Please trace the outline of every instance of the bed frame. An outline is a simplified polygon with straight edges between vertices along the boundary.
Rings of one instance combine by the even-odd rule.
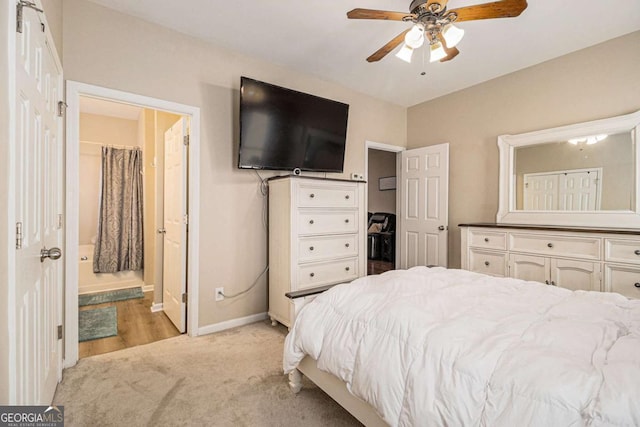
[[[320,370],[317,366],[317,361],[307,355],[300,363],[296,369],[289,373],[289,386],[294,393],[299,393],[302,387],[302,375],[304,375],[321,389],[352,415],[367,427],[388,427],[388,424],[380,417],[375,409],[367,403],[350,393],[347,388],[346,383],[333,375]],[[285,295],[292,300],[293,307],[294,319],[302,307],[312,301],[318,295],[332,286],[325,286],[301,291],[290,292]]]

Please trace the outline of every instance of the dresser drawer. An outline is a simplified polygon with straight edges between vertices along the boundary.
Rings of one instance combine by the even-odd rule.
[[[509,248],[512,251],[525,252],[545,255],[597,260],[601,258],[601,239],[596,237],[582,237],[517,233],[510,233]]]
[[[337,233],[356,233],[358,230],[358,211],[323,211],[305,210],[298,213],[298,234],[301,235]]]
[[[482,230],[470,230],[469,237],[469,245],[473,247],[502,250],[506,250],[506,233],[502,232],[498,232]]]
[[[469,252],[469,266],[471,271],[477,272],[490,275],[503,277],[507,275],[506,267],[507,265],[507,254],[505,253],[487,251],[476,249],[471,249]]]
[[[629,298],[640,298],[640,267],[605,264],[605,290],[607,291],[619,293]]]
[[[605,239],[605,261],[629,263],[640,265],[640,241],[636,240],[610,239]]]
[[[358,187],[354,184],[346,184],[344,183],[331,185],[325,182],[320,185],[315,185],[312,183],[298,183],[297,188],[297,203],[298,207],[320,207],[325,208],[329,207],[344,208],[356,208],[358,205]]]
[[[350,282],[358,277],[358,265],[357,258],[348,258],[350,259],[339,260],[328,262],[323,262],[303,264],[298,265],[297,270],[297,285],[292,286],[293,290],[298,290],[316,287],[335,283]]]
[[[311,237],[306,237],[298,239],[298,258],[299,262],[304,262],[329,258],[357,256],[358,252],[358,241],[357,234],[347,234],[345,235],[338,235]]]

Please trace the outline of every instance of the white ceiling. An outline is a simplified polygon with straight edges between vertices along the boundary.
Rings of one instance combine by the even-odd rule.
[[[640,29],[640,0],[529,0],[529,6],[520,17],[466,22],[457,25],[467,32],[458,47],[462,53],[451,62],[431,64],[422,58],[422,52],[415,52],[412,65],[405,63],[391,54],[378,63],[366,63],[366,58],[411,24],[401,22],[362,20],[347,20],[346,12],[356,7],[407,12],[411,0],[277,0],[222,1],[200,0],[89,0],[97,3],[211,42],[219,46],[259,58],[328,80],[403,106],[411,106],[488,80]],[[478,0],[449,0],[449,9],[487,2]]]
[[[84,96],[81,96],[79,105],[81,113],[86,113],[137,121],[143,108],[133,105]]]

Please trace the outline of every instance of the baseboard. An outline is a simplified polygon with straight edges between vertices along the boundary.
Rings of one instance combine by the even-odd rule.
[[[198,335],[206,335],[237,327],[242,326],[264,320],[268,317],[266,312],[256,314],[240,318],[233,319],[205,326],[198,329]]]
[[[151,307],[151,312],[156,312],[163,311],[163,303],[154,303]]]
[[[143,292],[147,292],[154,291],[155,285],[151,284],[153,285],[146,285],[142,286],[142,290]]]

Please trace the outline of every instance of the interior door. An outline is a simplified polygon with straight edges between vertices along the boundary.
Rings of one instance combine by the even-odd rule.
[[[559,174],[559,209],[571,211],[591,211],[600,209],[600,204],[598,198],[599,172],[597,168],[592,170],[569,172]]]
[[[524,210],[556,210],[558,197],[558,174],[524,174]]]
[[[164,193],[164,231],[163,282],[163,310],[181,333],[186,332],[186,300],[187,284],[186,280],[187,252],[187,193],[186,189],[187,177],[187,150],[189,145],[185,143],[188,134],[187,119],[183,118],[174,124],[170,129],[165,132]]]
[[[400,267],[404,269],[420,265],[430,265],[447,266],[448,215],[449,143],[403,151],[400,155],[399,177],[400,187],[400,208],[398,226],[398,246],[400,250]]]
[[[57,56],[48,41],[42,15],[28,7],[23,7],[22,33],[16,33],[16,108],[15,193],[16,240],[15,263],[16,276],[13,321],[9,322],[15,338],[15,373],[12,399],[17,405],[50,404],[62,371],[62,344],[58,337],[58,325],[62,325],[62,289],[63,263],[55,260],[61,256],[63,187],[62,180],[62,126],[56,110],[61,92],[62,72]]]

